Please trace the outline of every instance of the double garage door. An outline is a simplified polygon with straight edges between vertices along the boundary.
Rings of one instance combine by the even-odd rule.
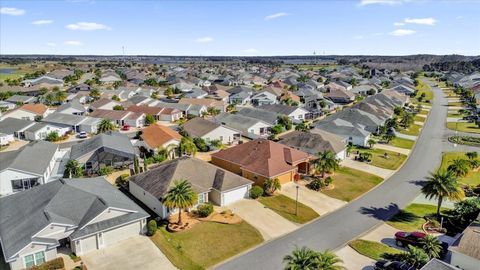
[[[250,197],[249,196],[249,191],[251,186],[247,184],[247,186],[240,187],[236,189],[221,193],[215,190],[211,191],[209,195],[209,199],[216,204],[222,206],[230,204],[242,199]]]

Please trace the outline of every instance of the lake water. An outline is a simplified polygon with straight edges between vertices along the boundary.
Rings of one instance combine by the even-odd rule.
[[[0,74],[14,74],[16,71],[16,69],[10,68],[0,68]]]

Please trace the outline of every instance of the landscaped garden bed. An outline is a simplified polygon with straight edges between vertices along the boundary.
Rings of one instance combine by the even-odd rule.
[[[480,137],[462,136],[452,136],[447,139],[450,141],[450,142],[460,144],[474,146],[480,147]]]

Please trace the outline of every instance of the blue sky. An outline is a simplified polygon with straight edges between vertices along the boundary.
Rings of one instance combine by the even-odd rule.
[[[0,54],[100,54],[109,55],[122,54],[122,45],[126,54],[159,55],[311,55],[315,50],[317,54],[349,54],[402,55],[422,53],[480,55],[480,1],[453,0],[449,1],[409,0],[282,1],[123,1],[79,0],[53,1],[2,1],[0,17]]]

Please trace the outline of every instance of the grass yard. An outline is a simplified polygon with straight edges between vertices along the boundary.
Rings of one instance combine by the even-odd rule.
[[[258,201],[281,216],[293,222],[302,224],[312,220],[320,216],[319,214],[309,207],[299,202],[298,203],[298,215],[295,215],[295,200],[283,195],[275,195],[273,196],[267,196],[258,198]]]
[[[433,93],[430,86],[422,81],[421,79],[422,77],[418,79],[419,83],[416,87],[416,88],[418,91],[416,96],[417,100],[422,94],[423,93],[425,94],[425,98],[422,100],[427,101],[427,100],[430,101],[433,99]]]
[[[447,117],[452,118],[461,118],[468,115],[469,114],[460,113],[457,111],[453,112],[449,112],[447,116]]]
[[[400,230],[405,231],[422,231],[422,226],[425,222],[424,216],[429,215],[436,215],[436,206],[432,205],[420,204],[416,204],[414,203],[409,205],[394,216],[386,223]],[[446,210],[446,208],[442,208],[442,212]]]
[[[349,246],[359,253],[365,256],[375,260],[378,260],[382,259],[382,255],[385,253],[393,254],[397,254],[402,253],[402,251],[398,249],[390,247],[382,243],[378,242],[371,241],[359,239],[349,242]]]
[[[395,138],[391,140],[389,144],[396,147],[407,149],[412,149],[415,143],[415,141],[410,140],[402,138],[396,137]]]
[[[443,154],[442,159],[441,167],[439,168],[446,170],[452,160],[457,159],[467,159],[467,158],[463,152],[448,152]],[[470,170],[470,172],[464,177],[458,179],[459,182],[464,184],[473,185],[475,186],[480,184],[480,172],[478,171],[473,172],[475,171]],[[476,159],[480,161],[480,159]]]
[[[416,115],[414,118],[414,121],[423,122],[425,122],[427,118],[425,117],[420,116]]]
[[[478,127],[475,123],[459,122],[447,122],[447,128],[451,129],[452,130],[457,130],[461,132],[465,132],[472,133],[480,134],[480,127]]]
[[[414,124],[411,124],[408,129],[400,129],[399,132],[406,135],[418,136],[420,133],[420,129],[421,131],[422,126]]]
[[[377,185],[382,182],[382,178],[368,173],[346,167],[342,167],[334,173],[333,176],[335,188],[331,190],[325,190],[321,192],[333,198],[342,200],[348,202],[357,198],[371,189]]]
[[[461,102],[450,102],[449,101],[448,106],[459,107],[461,107],[465,105]]]
[[[374,166],[386,169],[395,170],[399,168],[403,163],[407,157],[407,156],[399,153],[381,149],[365,149],[361,148],[361,149],[355,149],[355,153],[357,150],[361,153],[367,152],[372,154],[372,161],[370,164]],[[385,154],[387,154],[388,158],[385,157]]]
[[[428,115],[429,111],[425,110],[420,110],[418,113],[418,114],[423,115]]]
[[[201,222],[197,224],[189,230],[183,232],[171,233],[165,230],[165,226],[160,227],[157,232],[151,239],[176,267],[180,269],[202,269],[210,267],[245,250],[261,243],[263,239],[260,233],[247,222],[244,221],[238,224],[222,224],[214,222]]]

